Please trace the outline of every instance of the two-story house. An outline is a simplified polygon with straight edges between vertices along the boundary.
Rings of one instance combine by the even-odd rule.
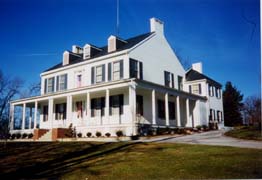
[[[166,39],[164,33],[164,23],[155,18],[150,18],[150,32],[125,40],[112,35],[108,38],[106,47],[98,47],[88,44],[83,47],[73,46],[71,51],[64,51],[62,62],[41,73],[41,95],[34,97],[12,101],[10,105],[10,133],[23,132],[30,133],[37,129],[42,129],[50,132],[58,128],[67,128],[71,125],[84,135],[88,132],[94,134],[98,131],[103,134],[110,132],[114,137],[116,130],[122,130],[126,136],[136,135],[139,133],[138,129],[142,127],[142,130],[146,131],[151,128],[195,127],[199,125],[207,125],[211,122],[223,124],[223,111],[221,93],[221,85],[202,73],[202,63],[193,64],[191,70],[185,71]],[[21,123],[20,127],[14,126]]]

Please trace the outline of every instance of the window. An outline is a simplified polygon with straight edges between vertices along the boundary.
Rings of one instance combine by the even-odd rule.
[[[201,94],[201,84],[193,84],[192,87],[192,93],[195,94]]]
[[[83,75],[79,74],[77,76],[77,88],[81,87],[82,85],[82,76]]]
[[[209,87],[209,96],[213,96],[213,88],[210,84]]]
[[[102,70],[102,66],[98,66],[97,68],[96,66],[96,83],[102,82],[102,75],[103,77]]]
[[[165,71],[164,72],[165,86],[174,88],[174,77],[173,73],[172,73]]]
[[[144,79],[143,78],[143,63],[133,59],[130,59],[130,78]]]
[[[178,76],[178,90],[183,90],[183,77],[182,76]]]
[[[221,121],[220,112],[221,111],[217,111],[217,121],[220,122]]]
[[[215,94],[216,92],[216,97],[219,98],[221,98],[221,93],[220,88],[216,88],[215,91],[216,91]]]
[[[114,115],[123,114],[123,106],[124,102],[123,98],[123,94],[119,95],[110,96],[109,105],[110,105],[109,112],[110,115]]]
[[[91,84],[100,83],[105,81],[105,65],[99,65],[101,66],[92,67],[91,70]]]
[[[209,118],[210,121],[214,120],[213,119],[213,111],[214,110],[210,109]]]
[[[64,75],[57,76],[56,79],[56,91],[62,91],[67,89],[67,74],[62,74]]]
[[[136,114],[142,116],[143,116],[143,96],[139,95],[137,95],[136,98]]]
[[[61,103],[63,104],[56,104],[55,107],[55,119],[58,120],[62,120],[66,119],[66,103]]]
[[[114,62],[113,65],[113,80],[119,80],[120,78],[120,62]]]
[[[75,104],[77,114],[77,118],[82,118],[83,116],[83,105],[82,101],[80,101],[76,102],[76,106]]]
[[[100,97],[102,98],[97,98],[91,99],[91,117],[100,116],[104,116],[105,102],[105,97]]]
[[[175,118],[175,103],[173,102],[168,102],[169,112],[169,116],[170,120],[174,120]]]
[[[162,100],[158,100],[158,117],[162,119],[165,119],[165,102]]]
[[[50,78],[47,80],[47,93],[51,93],[54,92],[54,77]]]
[[[44,122],[48,121],[48,106],[46,105],[44,106],[43,107],[43,120]]]

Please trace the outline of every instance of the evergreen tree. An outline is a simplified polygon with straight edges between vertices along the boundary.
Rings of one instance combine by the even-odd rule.
[[[241,112],[243,105],[242,101],[243,97],[243,96],[239,90],[237,90],[237,88],[233,86],[231,82],[227,82],[225,88],[225,89],[223,92],[223,99],[224,117],[224,122],[225,126],[232,126],[241,125],[242,123],[242,117]]]

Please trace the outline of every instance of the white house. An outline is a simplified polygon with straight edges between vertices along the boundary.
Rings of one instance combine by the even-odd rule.
[[[186,72],[166,39],[164,33],[164,23],[155,18],[150,18],[150,32],[125,40],[112,35],[108,38],[106,46],[102,47],[87,44],[83,47],[73,46],[72,51],[64,51],[62,62],[41,73],[41,95],[24,99],[19,99],[11,102],[10,119],[10,133],[20,132],[25,133],[34,132],[34,129],[45,129],[48,133],[57,128],[67,128],[71,125],[84,135],[88,132],[95,134],[98,130],[103,135],[108,132],[113,136],[117,130],[122,130],[125,135],[129,136],[139,134],[138,130],[147,131],[151,128],[158,128],[195,127],[199,125],[207,125],[211,122],[223,127],[223,110],[221,94],[221,84],[202,74],[202,63],[195,64]],[[14,127],[20,121],[21,127]]]

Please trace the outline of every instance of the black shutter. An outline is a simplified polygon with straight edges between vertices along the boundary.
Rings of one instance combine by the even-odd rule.
[[[192,93],[192,87],[193,86],[189,85],[189,93]]]
[[[119,95],[119,110],[120,114],[123,114],[123,107],[124,103],[123,94]]]
[[[174,74],[172,72],[171,77],[172,88],[174,88]]]
[[[168,75],[169,77],[169,72],[165,71],[164,72],[164,76],[165,86],[168,86],[169,88],[169,83],[168,78],[169,80]]]
[[[101,97],[101,116],[104,116],[105,112],[104,113],[105,109],[105,97]]]
[[[44,94],[46,94],[47,90],[47,79],[45,79],[44,82]]]
[[[55,120],[58,120],[59,108],[59,104],[56,104],[55,107]]]
[[[94,117],[95,111],[95,100],[97,99],[91,99],[91,117]]]
[[[139,62],[139,75],[141,80],[143,80],[143,63],[141,62]]]
[[[55,77],[53,77],[52,80],[52,92],[54,92],[55,84]]]
[[[108,81],[111,81],[112,67],[111,68],[112,64],[110,63],[108,63]]]
[[[199,94],[202,94],[201,84],[198,84],[199,88],[198,86],[199,90]]]
[[[106,64],[102,65],[102,82],[105,82],[105,65]]]
[[[56,91],[59,91],[59,76],[57,76],[56,79]]]
[[[63,110],[64,110],[63,114],[63,118],[66,119],[67,113],[67,108],[66,103],[63,103]]]
[[[67,79],[67,74],[63,75],[65,76],[65,79],[64,90],[67,90],[67,81],[68,77]]]
[[[94,84],[95,80],[95,67],[92,67],[91,70],[91,84]]]
[[[113,100],[113,96],[110,96],[109,99],[109,115],[112,115],[112,108]]]
[[[123,60],[121,60],[120,63],[120,79],[123,79],[123,70],[124,72],[123,67]]]

